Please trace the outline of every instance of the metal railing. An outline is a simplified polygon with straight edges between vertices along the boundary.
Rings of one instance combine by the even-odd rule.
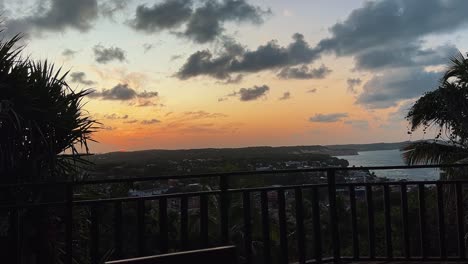
[[[401,261],[466,260],[464,186],[468,185],[468,180],[438,181],[394,181],[349,183],[337,181],[337,174],[351,171],[432,168],[460,168],[468,165],[429,165],[425,166],[404,166],[323,168],[162,176],[140,178],[110,179],[53,183],[64,190],[65,201],[0,203],[0,212],[6,213],[11,221],[9,229],[17,231],[10,244],[16,252],[15,259],[20,264],[22,243],[18,225],[20,214],[26,210],[60,208],[60,221],[63,226],[63,263],[74,263],[77,254],[76,249],[83,242],[76,229],[77,224],[83,224],[83,209],[88,223],[86,249],[83,254],[90,263],[99,263],[104,259],[118,259],[124,257],[133,257],[221,245],[237,244],[244,263],[288,263],[292,262],[309,263],[380,260]],[[75,199],[76,190],[87,186],[162,181],[172,179],[199,179],[217,178],[219,189],[132,197],[117,197],[98,199]],[[256,187],[252,188],[230,188],[229,182],[239,176],[287,174],[289,178],[302,173],[326,172],[326,183],[306,183],[294,185]],[[1,190],[11,188],[40,188],[51,185],[47,183],[0,185]],[[128,221],[124,204],[133,206],[132,221]],[[241,219],[233,219],[234,203],[238,203],[236,214],[242,215]],[[178,221],[172,222],[168,214],[175,214]],[[137,249],[132,252],[124,252],[130,245]],[[152,212],[152,223],[148,223],[148,211]],[[193,199],[199,202],[194,206],[188,206]],[[129,227],[136,232],[125,232]],[[154,230],[148,234],[148,225]],[[194,225],[197,233],[194,241]],[[178,230],[173,233],[174,224]]]

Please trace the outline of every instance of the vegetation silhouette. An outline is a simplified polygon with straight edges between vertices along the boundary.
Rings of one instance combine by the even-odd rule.
[[[68,72],[62,74],[60,69],[56,70],[53,64],[46,61],[34,61],[27,57],[22,56],[23,46],[18,45],[22,35],[17,35],[12,38],[0,40],[0,184],[47,183],[72,180],[80,172],[80,168],[90,163],[82,157],[89,153],[88,142],[92,140],[91,135],[98,127],[98,123],[94,120],[82,109],[84,96],[90,93],[90,90],[73,91],[65,81]],[[42,263],[55,263],[63,250],[59,241],[61,235],[56,228],[64,220],[59,209],[31,209],[33,210],[10,212],[6,215],[10,220],[8,227],[8,239],[0,242],[1,249],[9,248],[13,250],[1,250],[0,256],[8,263],[14,263],[13,259],[18,258],[15,254],[19,255],[24,263],[33,263],[33,258]],[[54,201],[64,198],[63,187],[48,186],[44,188],[23,187],[0,192],[0,201],[10,203]],[[17,247],[11,242],[18,233],[21,242],[19,253],[11,247]],[[6,217],[2,211],[1,216]]]
[[[439,87],[435,90],[426,93],[414,103],[407,115],[407,119],[410,123],[411,133],[422,127],[425,133],[428,128],[434,128],[439,131],[434,140],[428,141],[419,141],[408,144],[404,149],[404,157],[408,165],[421,164],[447,164],[465,161],[468,157],[468,58],[459,53],[458,55],[451,58],[451,63],[441,79]],[[451,180],[461,173],[448,173],[446,174]]]

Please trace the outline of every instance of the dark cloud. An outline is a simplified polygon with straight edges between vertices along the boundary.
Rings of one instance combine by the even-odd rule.
[[[131,24],[131,25],[135,30],[144,31],[150,33],[156,32],[167,29],[173,29],[179,27],[189,19],[192,14],[192,1],[188,0],[165,0],[164,2],[155,4],[151,7],[144,5],[137,6],[135,17]]]
[[[110,89],[104,89],[100,92],[95,91],[87,96],[94,98],[99,98],[103,100],[120,100],[124,101],[141,98],[146,99],[153,98],[158,96],[158,92],[149,92],[145,91],[140,93],[137,92],[133,89],[128,86],[128,84],[119,84],[114,87]]]
[[[284,67],[310,63],[319,57],[318,51],[310,47],[304,39],[303,35],[296,33],[293,37],[293,42],[285,47],[279,46],[276,41],[269,41],[266,45],[260,46],[255,50],[251,51],[245,50],[242,46],[228,42],[224,42],[224,50],[216,57],[208,50],[199,51],[191,55],[180,69],[176,75],[180,79],[185,80],[193,77],[206,75],[215,78],[225,80],[231,78],[231,74],[236,73],[253,73],[265,70],[272,70]]]
[[[418,97],[424,93],[437,87],[441,72],[427,72],[421,69],[413,68],[409,69],[401,69],[388,71],[383,75],[376,75],[363,86],[363,92],[358,97],[356,103],[363,105],[369,108],[385,108],[393,106],[396,106],[399,100]]]
[[[336,122],[341,120],[344,118],[348,117],[348,114],[346,113],[338,113],[322,114],[318,113],[311,117],[309,119],[310,122],[329,123]]]
[[[425,72],[426,67],[440,65],[447,63],[447,59],[456,54],[457,50],[453,44],[445,44],[430,48],[425,45],[428,37],[432,37],[453,32],[464,28],[468,23],[468,17],[464,11],[468,9],[468,1],[460,0],[411,0],[407,1],[381,0],[379,1],[366,1],[361,8],[353,10],[345,20],[334,25],[330,29],[331,37],[321,40],[316,47],[322,53],[332,52],[338,56],[354,56],[356,70],[373,71],[376,75],[364,85],[363,91],[357,98],[356,103],[371,108],[384,108],[397,105],[401,100],[416,97],[436,86],[439,73]],[[354,86],[360,84],[348,82],[349,91],[354,91]]]
[[[98,17],[98,7],[97,0],[82,0],[78,1],[74,0],[51,0],[47,8],[44,7],[42,1],[39,2],[32,13],[33,15],[17,19],[7,19],[5,22],[5,26],[9,35],[20,33],[27,33],[31,31],[38,31],[36,32],[49,31],[60,32],[70,28],[75,29],[82,32],[86,32],[92,28],[94,22]]]
[[[156,97],[158,97],[158,92],[150,92],[144,91],[141,93],[137,94],[137,95],[139,98],[148,99]]]
[[[213,1],[206,1],[204,5],[195,9],[189,20],[187,21],[186,28],[182,35],[193,40],[194,41],[200,43],[206,43],[214,40],[224,32],[223,24],[228,21],[241,22],[251,22],[257,24],[262,23],[264,14],[270,11],[264,11],[257,7],[250,5],[244,0],[229,0],[217,1],[211,0]]]
[[[212,41],[224,34],[224,22],[250,22],[256,24],[262,23],[264,15],[270,13],[270,11],[265,11],[255,6],[249,4],[244,0],[207,0],[197,7],[193,7],[193,1],[185,0],[164,0],[163,2],[157,3],[150,7],[143,5],[139,5],[136,10],[135,17],[129,24],[136,30],[151,33],[158,32],[164,30],[175,30],[184,25],[185,29],[176,33],[176,35],[187,38],[199,43],[204,43]]]
[[[261,98],[265,96],[266,96],[266,94],[270,89],[267,85],[263,85],[261,86],[255,86],[251,88],[241,88],[239,91],[230,93],[224,97],[218,99],[218,102],[224,101],[228,99],[228,97],[237,97],[242,101],[253,101]]]
[[[308,65],[301,65],[303,66],[295,67],[288,67],[284,68],[278,73],[278,77],[284,79],[321,79],[325,78],[328,74],[332,72],[329,68],[324,65],[322,65],[318,68],[314,69],[309,69]]]
[[[149,100],[143,100],[145,101],[141,101],[136,104],[135,105],[135,106],[140,107],[148,107],[157,106],[160,104],[151,101]]]
[[[291,98],[291,96],[290,92],[284,92],[284,94],[278,99],[281,100],[287,100]]]
[[[321,49],[334,51],[340,55],[350,55],[358,52],[376,47],[383,46],[391,47],[391,45],[399,44],[413,40],[418,39],[429,34],[451,32],[463,26],[468,22],[468,18],[465,12],[468,8],[468,2],[464,0],[418,0],[404,1],[385,0],[381,1],[371,1],[365,2],[364,6],[353,11],[351,13],[345,21],[336,24],[329,29],[333,36],[330,38],[320,41],[319,45]]]
[[[256,100],[262,97],[264,97],[269,90],[270,89],[267,85],[263,85],[261,86],[255,86],[251,88],[241,88],[238,93],[240,96],[240,100],[243,101],[251,101]]]
[[[119,12],[125,10],[128,4],[127,0],[109,0],[102,2],[99,6],[99,10],[102,15],[103,16],[112,19],[114,19],[114,15]]]
[[[117,60],[121,62],[125,60],[126,60],[126,58],[125,51],[120,48],[116,47],[105,48],[104,46],[100,45],[95,45],[93,48],[94,53],[96,62],[103,64],[105,64],[112,61]]]
[[[65,49],[64,51],[63,49],[62,56],[70,58],[74,57],[75,54],[79,52],[69,49]]]
[[[347,83],[348,87],[347,88],[348,92],[352,93],[356,93],[355,87],[361,85],[362,81],[360,78],[349,78],[347,79]]]
[[[184,56],[180,55],[174,55],[172,56],[171,56],[170,60],[173,61],[180,59]]]
[[[420,44],[405,43],[399,46],[395,45],[387,47],[375,48],[355,55],[356,67],[357,69],[366,70],[377,70],[389,68],[420,66],[438,65],[447,63],[448,59],[459,52],[454,45],[448,44],[436,47],[433,49],[422,49]]]
[[[83,72],[74,72],[70,74],[71,80],[71,82],[78,83],[85,85],[91,85],[95,84],[95,82],[91,80],[87,80],[86,78],[86,74]]]
[[[142,120],[140,123],[143,125],[150,125],[160,123],[161,121],[157,119],[152,119],[148,120]]]
[[[242,82],[244,76],[241,74],[239,74],[234,77],[230,76],[224,81],[220,83],[227,84],[237,84]]]
[[[146,53],[155,47],[153,46],[155,45],[148,43],[144,43],[143,45],[144,53]]]

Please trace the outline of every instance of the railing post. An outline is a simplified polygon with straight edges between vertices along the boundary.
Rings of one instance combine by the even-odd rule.
[[[219,187],[221,192],[220,197],[220,210],[221,226],[220,224],[221,232],[221,244],[223,245],[227,245],[229,241],[229,227],[228,223],[229,211],[229,196],[228,192],[229,186],[229,182],[228,176],[224,175],[222,175],[219,179]]]
[[[339,234],[338,225],[338,219],[336,205],[336,177],[335,172],[337,171],[333,168],[329,168],[327,171],[328,194],[329,198],[330,225],[331,229],[333,249],[333,253],[334,263],[341,263],[340,250]]]
[[[465,234],[464,227],[464,216],[463,191],[463,187],[462,183],[456,183],[456,204],[457,220],[458,242],[459,253],[459,257],[461,260],[465,260],[466,258]]]
[[[11,218],[9,220],[11,225],[9,233],[10,232],[9,236],[12,238],[10,255],[6,255],[10,257],[9,261],[12,261],[12,263],[21,263],[22,261],[21,248],[21,235],[20,216],[19,207],[17,206],[17,202],[15,202],[15,207],[11,209],[9,217]]]
[[[73,223],[73,183],[69,181],[66,185],[66,196],[65,219],[65,224],[66,228],[65,237],[65,259],[64,263],[67,264],[72,264],[73,258],[72,252],[73,244],[73,229],[72,231]]]

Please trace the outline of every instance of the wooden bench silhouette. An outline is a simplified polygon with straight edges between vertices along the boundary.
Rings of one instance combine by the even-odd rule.
[[[118,260],[105,262],[105,264],[173,264],[184,263],[217,264],[238,264],[238,258],[235,246],[224,246],[222,247],[210,248],[190,251],[186,251],[152,256],[128,259]]]

